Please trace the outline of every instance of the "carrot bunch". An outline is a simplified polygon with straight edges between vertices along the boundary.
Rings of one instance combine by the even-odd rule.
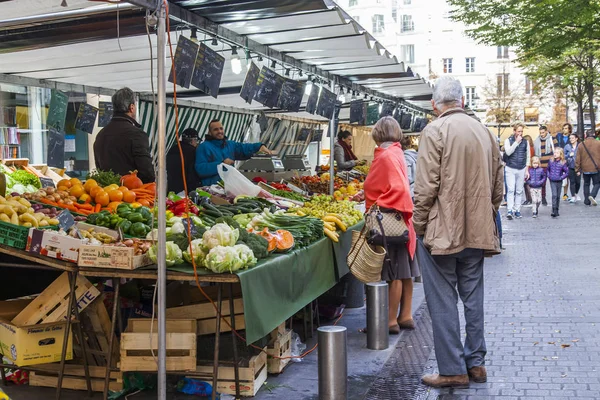
[[[144,206],[151,207],[154,205],[156,194],[156,183],[148,183],[143,185],[139,188],[135,189],[131,189],[130,191],[136,194],[136,201]]]
[[[59,203],[50,200],[46,198],[42,198],[39,202],[59,208],[67,209],[78,214],[88,215],[101,210],[95,211],[95,208],[100,208],[101,206],[97,203],[96,207],[90,204],[85,204],[73,203],[71,204]]]

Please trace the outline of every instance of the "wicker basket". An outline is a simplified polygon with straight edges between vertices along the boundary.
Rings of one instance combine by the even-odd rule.
[[[352,231],[352,243],[351,250],[347,258],[347,263],[351,272],[356,278],[364,283],[381,282],[381,272],[386,252],[384,248],[380,246],[372,246],[367,243],[366,238],[358,231]]]

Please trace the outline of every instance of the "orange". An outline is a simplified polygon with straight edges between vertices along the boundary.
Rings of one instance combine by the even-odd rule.
[[[116,189],[112,190],[107,192],[109,196],[111,202],[121,202],[123,198],[123,194],[120,190]]]
[[[92,187],[89,193],[92,198],[95,198],[98,193],[105,191],[99,186],[96,186]]]
[[[92,197],[88,194],[86,193],[79,197],[79,198],[78,202],[82,204],[89,203],[91,203],[92,199]]]
[[[64,185],[58,185],[57,188],[58,191],[63,191],[67,192],[69,191],[69,187],[68,187]]]
[[[98,184],[95,180],[91,179],[89,179],[85,181],[84,188],[85,189],[88,194],[94,186],[98,186]]]
[[[123,203],[120,201],[113,201],[109,203],[107,207],[113,211],[116,211],[117,207]]]
[[[107,186],[103,189],[107,192],[108,192],[112,190],[118,189],[119,187],[119,186],[115,184],[112,184]]]
[[[82,182],[77,178],[71,178],[70,181],[71,182],[71,186],[80,185],[82,185]]]
[[[70,195],[75,197],[78,198],[84,194],[85,194],[85,190],[83,186],[80,184],[75,184],[69,189],[69,193]]]
[[[108,205],[110,203],[110,199],[108,194],[104,191],[103,190],[99,192],[98,192],[95,197],[95,203],[100,204],[104,207]]]
[[[72,186],[72,182],[68,179],[62,179],[57,183],[57,187],[62,186],[67,187],[65,188],[70,188]]]
[[[123,194],[123,201],[129,203],[134,203],[136,199],[136,195],[134,192],[128,191],[124,193]]]
[[[130,190],[128,188],[124,186],[121,186],[117,189],[123,192],[123,194],[124,194]]]

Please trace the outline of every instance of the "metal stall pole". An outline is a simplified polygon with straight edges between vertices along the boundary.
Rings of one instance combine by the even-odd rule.
[[[335,105],[334,107],[334,113],[332,117],[329,122],[329,128],[328,128],[330,139],[330,166],[329,170],[330,174],[330,195],[333,196],[335,190],[334,187],[335,178],[334,163],[334,152],[335,138],[336,132],[334,132],[335,124]],[[331,91],[335,94],[335,84],[332,79],[331,86]]]
[[[158,82],[158,130],[157,134],[158,160],[157,192],[158,206],[158,278],[157,282],[158,292],[158,374],[158,400],[166,400],[166,283],[166,206],[165,199],[167,194],[166,181],[166,85],[165,70],[166,48],[166,13],[165,6],[162,2],[158,14],[157,60]]]
[[[389,332],[388,323],[389,297],[388,284],[385,282],[367,283],[367,348],[374,350],[383,350],[389,348]]]
[[[346,327],[338,326],[326,326],[318,328],[318,374],[319,400],[347,400],[347,350],[346,346],[347,338],[347,331]]]

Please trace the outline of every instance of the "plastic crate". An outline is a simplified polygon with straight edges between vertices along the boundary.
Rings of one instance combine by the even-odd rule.
[[[19,249],[23,250],[26,248],[29,231],[30,228],[16,225],[0,221],[0,244]],[[39,229],[45,229],[58,230],[57,226],[40,227]]]

